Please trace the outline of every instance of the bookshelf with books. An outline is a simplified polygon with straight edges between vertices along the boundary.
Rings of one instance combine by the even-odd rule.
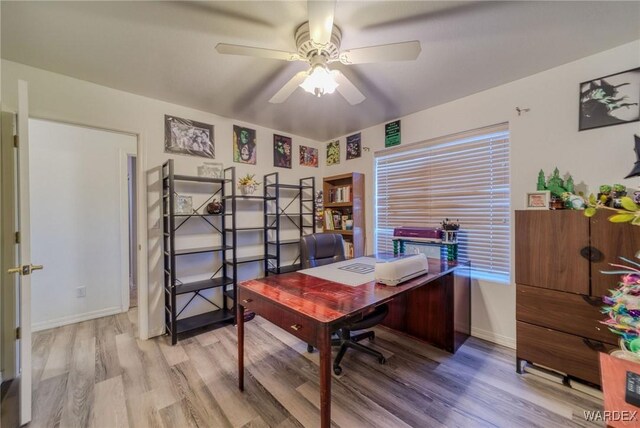
[[[345,243],[345,254],[350,258],[363,256],[365,251],[365,238],[364,175],[360,173],[347,173],[323,178],[323,231],[327,233],[339,233],[343,236]]]

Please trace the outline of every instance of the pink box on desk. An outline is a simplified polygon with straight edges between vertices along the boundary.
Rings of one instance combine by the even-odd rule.
[[[429,239],[440,240],[442,237],[442,228],[416,227],[400,227],[394,229],[393,237],[410,238],[416,238]]]

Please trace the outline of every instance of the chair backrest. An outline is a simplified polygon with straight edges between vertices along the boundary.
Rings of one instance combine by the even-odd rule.
[[[318,233],[303,236],[300,245],[302,269],[320,266],[340,261],[345,260],[344,248],[342,235],[333,233]]]

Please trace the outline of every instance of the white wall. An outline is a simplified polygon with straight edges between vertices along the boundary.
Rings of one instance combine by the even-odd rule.
[[[417,142],[508,121],[511,135],[511,168],[512,210],[524,209],[524,193],[535,190],[538,171],[542,168],[548,175],[556,165],[562,174],[571,173],[579,190],[595,193],[600,184],[622,183],[634,189],[639,183],[637,179],[623,180],[635,161],[633,149],[633,133],[640,133],[640,126],[638,122],[578,132],[578,86],[580,82],[623,71],[640,66],[640,40],[544,72],[401,118],[402,146]],[[510,346],[515,346],[515,286],[475,281],[472,291],[472,334]],[[373,152],[384,149],[384,124],[362,130],[362,145],[372,149],[359,159],[346,161],[345,136],[341,137],[341,165],[322,168],[325,176],[351,171],[359,171],[366,174],[367,205],[366,221],[368,226],[367,244],[369,251],[373,250],[374,201]],[[529,108],[530,112],[518,116],[515,107]],[[512,244],[512,270],[514,265]],[[326,153],[323,147],[322,162]]]
[[[29,82],[30,116],[137,134],[139,139],[138,166],[141,172],[139,203],[141,209],[138,223],[140,234],[141,256],[147,263],[146,277],[141,277],[139,286],[144,294],[144,287],[148,283],[149,299],[146,303],[142,293],[139,303],[141,314],[147,306],[150,312],[148,326],[140,326],[141,337],[146,337],[147,327],[149,336],[163,333],[163,306],[162,284],[159,196],[160,184],[158,167],[168,158],[174,158],[177,173],[196,175],[197,166],[207,159],[177,155],[164,154],[164,115],[168,114],[214,125],[216,160],[226,166],[236,165],[238,174],[255,173],[258,177],[276,170],[281,173],[281,181],[297,183],[298,178],[313,175],[322,176],[319,168],[298,168],[298,145],[318,146],[316,141],[293,135],[293,169],[273,168],[273,134],[276,130],[241,122],[181,106],[132,94],[16,63],[2,60],[2,106],[4,110],[15,111],[17,104],[17,79],[23,79]],[[234,124],[247,126],[257,130],[258,153],[256,166],[232,163],[232,128]],[[255,207],[255,211],[261,211],[261,207]]]
[[[40,120],[31,119],[29,123],[30,147],[31,244],[32,260],[47,267],[32,278],[32,321],[34,331],[121,312],[128,309],[127,218],[126,155],[136,153],[137,140],[135,136]],[[85,287],[86,296],[76,297],[76,287]]]

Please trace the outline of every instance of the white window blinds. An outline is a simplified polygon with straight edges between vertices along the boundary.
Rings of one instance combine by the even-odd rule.
[[[474,272],[485,278],[508,282],[510,273],[510,227],[509,132],[505,124],[497,126],[382,151],[376,154],[375,170],[376,182],[376,247],[378,252],[392,252],[393,229],[402,226],[436,227],[446,218],[460,221],[461,229],[459,236],[459,259],[471,261]]]

